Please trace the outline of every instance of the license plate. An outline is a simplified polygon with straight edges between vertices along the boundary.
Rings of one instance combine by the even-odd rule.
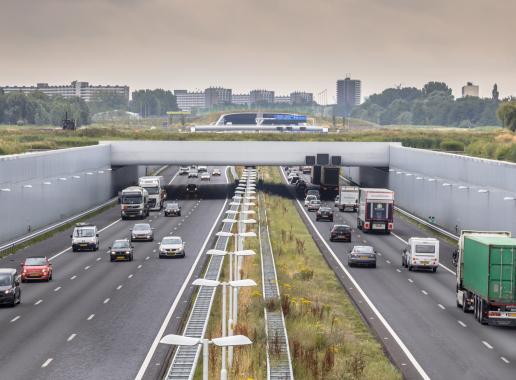
[[[369,257],[367,256],[362,256],[359,258],[364,259],[369,259]]]
[[[385,225],[383,224],[377,223],[373,223],[372,228],[375,229],[385,229]]]
[[[85,247],[88,245],[84,243],[81,243],[80,246]]]
[[[421,261],[421,264],[424,265],[428,265],[429,263],[429,261]]]
[[[117,259],[123,259],[121,260],[125,259],[125,256],[117,256]]]

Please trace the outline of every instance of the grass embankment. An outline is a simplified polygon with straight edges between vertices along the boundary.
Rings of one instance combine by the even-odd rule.
[[[265,199],[273,248],[282,298],[282,306],[286,322],[295,378],[300,380],[307,379],[401,379],[401,375],[385,355],[381,345],[375,338],[347,295],[333,272],[325,261],[298,213],[293,202],[279,196],[266,194]],[[280,173],[277,168],[268,168],[263,171],[265,182],[281,183]]]
[[[257,287],[247,288],[242,288],[239,293],[239,307],[238,322],[233,333],[247,336],[253,341],[252,345],[234,349],[234,360],[232,369],[227,371],[230,379],[265,379],[267,371],[266,362],[266,339],[264,315],[264,305],[261,290],[261,266],[258,240],[254,238],[247,238],[244,242],[245,248],[254,250],[257,254],[252,257],[245,258],[241,272],[241,279],[251,278],[257,283]],[[222,336],[221,321],[221,289],[217,289],[213,304],[207,329],[206,336],[211,339]],[[220,377],[221,359],[221,348],[210,346],[209,363],[209,379],[216,379]],[[226,256],[219,281],[229,281],[229,263]],[[194,379],[198,380],[202,379],[202,358],[198,364],[195,374]],[[229,252],[234,249],[233,239],[230,239],[230,243],[227,248]],[[227,302],[229,307],[229,296]],[[237,232],[235,227],[233,232]]]

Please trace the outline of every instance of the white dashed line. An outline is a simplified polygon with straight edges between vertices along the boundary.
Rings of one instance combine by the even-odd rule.
[[[67,342],[68,342],[72,341],[76,336],[76,334],[72,334],[68,337]]]
[[[53,360],[53,358],[48,358],[41,366],[41,368],[44,368],[48,366]]]
[[[391,264],[391,261],[390,260],[386,260],[387,263],[390,264]]]
[[[145,259],[145,260],[149,260],[150,258],[148,255]]]
[[[396,270],[397,272],[401,273],[401,271],[398,267]]]
[[[465,323],[459,320],[457,321],[462,327],[466,328],[467,326]]]
[[[481,342],[485,345],[484,346],[491,350],[493,349],[493,345],[492,347],[488,342],[484,341]]]
[[[77,278],[77,276],[75,275],[71,277],[70,280],[73,280]]]
[[[121,285],[117,286],[116,290],[120,290],[123,286],[124,285]]]
[[[99,257],[95,260],[98,261],[102,260],[101,259],[101,257]]]
[[[424,290],[421,290],[421,291],[424,295],[428,295],[428,292]]]
[[[441,304],[438,304],[438,308],[439,307],[443,310],[447,309]]]
[[[142,267],[142,265],[141,264],[137,266],[137,269],[141,269]]]
[[[131,274],[127,277],[130,278],[134,277],[133,276],[133,274]]]
[[[88,321],[93,319],[95,315],[96,314],[91,314],[87,319]]]
[[[378,252],[377,254],[378,256],[382,256],[382,253]]]
[[[34,305],[38,305],[44,301],[41,299],[37,301]]]
[[[413,283],[413,280],[410,278],[408,278],[408,281],[411,283]]]
[[[91,267],[89,266],[87,266],[83,269],[86,270],[87,270]]]
[[[20,320],[20,316],[19,315],[17,316],[10,320],[12,321],[9,322],[14,322],[18,320],[19,318]]]
[[[510,361],[504,357],[503,356],[499,358],[501,359],[501,360],[507,364],[510,364]]]
[[[61,286],[58,287],[53,290],[56,292],[60,290],[61,288]]]
[[[103,303],[106,304],[110,301],[110,298],[106,298]]]

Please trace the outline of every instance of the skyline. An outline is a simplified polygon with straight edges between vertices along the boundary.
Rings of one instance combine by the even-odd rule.
[[[347,73],[362,81],[363,97],[398,85],[420,87],[430,81],[444,81],[452,88],[455,97],[460,97],[461,87],[470,81],[480,85],[480,97],[490,97],[493,84],[497,82],[501,97],[516,95],[516,52],[506,48],[511,42],[511,16],[516,10],[516,4],[496,4],[482,0],[471,1],[457,0],[450,4],[444,0],[437,0],[429,4],[423,1],[385,0],[306,1],[300,4],[291,0],[253,2],[249,1],[219,0],[206,3],[199,1],[130,0],[95,0],[88,2],[57,0],[24,0],[4,5],[0,26],[0,41],[3,47],[3,59],[0,63],[0,85],[34,85],[38,82],[61,84],[81,79],[95,84],[127,84],[133,90],[145,88],[184,89],[196,90],[214,86],[232,88],[236,94],[255,88],[270,88],[283,95],[298,90],[318,93],[327,88],[329,104],[334,101],[336,80],[345,78]],[[12,33],[22,24],[24,33]],[[59,6],[59,14],[53,11]]]

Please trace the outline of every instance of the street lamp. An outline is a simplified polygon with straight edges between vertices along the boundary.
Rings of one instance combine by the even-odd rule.
[[[226,303],[227,285],[234,288],[241,287],[245,287],[256,286],[256,283],[252,280],[243,280],[237,281],[221,282],[216,280],[202,279],[196,279],[192,284],[196,286],[202,286],[211,287],[215,288],[222,285],[222,318],[221,322],[222,326],[222,337],[226,337],[226,323],[230,323],[231,336],[232,334],[231,322],[226,321]],[[226,357],[226,347],[222,347],[222,352],[221,380],[227,380]],[[218,254],[225,251],[212,250],[217,252],[212,254],[220,255]]]
[[[224,349],[227,347],[248,345],[253,343],[248,337],[241,335],[237,335],[229,337],[223,337],[210,339],[203,339],[171,334],[170,334],[163,337],[159,342],[163,344],[182,346],[191,346],[202,345],[203,355],[203,380],[208,380],[209,372],[208,374],[209,348],[209,344],[213,344]]]

